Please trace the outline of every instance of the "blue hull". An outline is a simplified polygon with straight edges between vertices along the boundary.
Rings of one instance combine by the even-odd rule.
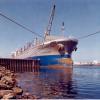
[[[70,58],[72,57],[68,54],[66,55],[62,55],[64,56],[58,55],[53,55],[39,56],[31,57],[31,59],[39,59],[40,61],[40,66],[46,66],[51,65],[60,64],[62,63],[58,61],[62,58]]]

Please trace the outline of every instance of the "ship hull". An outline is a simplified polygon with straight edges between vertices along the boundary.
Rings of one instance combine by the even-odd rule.
[[[34,60],[34,59],[37,59],[40,60],[40,66],[56,65],[56,64],[67,64],[68,66],[70,63],[72,66],[73,62],[70,61],[71,60],[71,55],[68,54],[66,54],[62,56],[61,55],[45,55],[45,56],[34,56],[30,58],[27,58],[27,59],[33,59]],[[69,59],[70,59],[70,60]],[[69,61],[68,60],[69,60]]]
[[[71,58],[72,52],[76,50],[76,46],[78,42],[76,41],[78,40],[70,39],[55,39],[55,40],[43,43],[43,44],[36,45],[35,47],[31,47],[24,51],[20,53],[18,53],[15,57],[14,55],[15,60],[16,58],[19,59],[36,59],[40,60],[40,65],[43,66],[52,65],[59,64],[63,64],[63,63],[68,65],[72,65],[73,63],[72,59]]]

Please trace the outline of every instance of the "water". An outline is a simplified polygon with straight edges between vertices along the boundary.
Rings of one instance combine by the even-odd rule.
[[[29,72],[18,74],[18,83],[24,90],[24,92],[29,92],[33,95],[34,95],[38,98],[59,99],[57,98],[62,99],[72,98],[85,99],[85,98],[92,99],[99,99],[100,97],[100,67],[96,66],[85,66],[81,67],[73,66],[73,70],[71,67],[72,66],[67,66],[67,68],[64,67],[66,66],[60,66],[60,65],[57,67],[50,67],[46,69],[41,69],[40,71],[36,72]]]

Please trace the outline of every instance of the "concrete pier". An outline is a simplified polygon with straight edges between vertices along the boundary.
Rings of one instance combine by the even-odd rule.
[[[31,72],[39,70],[39,60],[35,60],[21,59],[16,59],[4,58],[0,58],[0,65],[5,67],[5,68],[15,72]]]

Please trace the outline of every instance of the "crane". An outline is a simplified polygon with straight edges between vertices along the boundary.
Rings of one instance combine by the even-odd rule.
[[[47,28],[46,29],[45,36],[50,35],[51,30],[52,26],[53,18],[54,20],[55,8],[56,6],[54,4],[50,15],[50,16]]]

